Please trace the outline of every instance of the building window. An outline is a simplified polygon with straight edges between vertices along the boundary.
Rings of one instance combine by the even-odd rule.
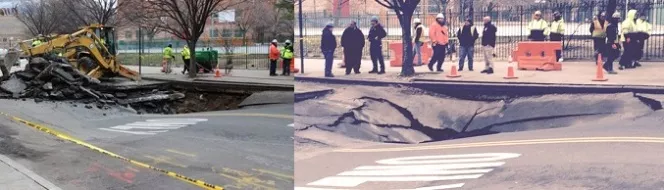
[[[214,38],[215,37],[219,37],[218,30],[219,29],[210,29],[210,33],[209,36]]]
[[[128,39],[132,39],[132,32],[130,31],[125,31],[125,38]]]
[[[243,33],[245,32],[239,29],[236,29],[234,34],[236,34],[233,36],[238,37],[243,37]]]
[[[223,29],[222,33],[222,37],[232,37],[233,33],[233,30],[227,29]]]

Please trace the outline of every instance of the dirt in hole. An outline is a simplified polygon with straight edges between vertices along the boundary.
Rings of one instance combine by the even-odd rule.
[[[220,93],[198,92],[190,91],[188,92],[182,92],[185,94],[185,98],[173,103],[172,107],[173,106],[178,114],[199,112],[227,110],[238,109],[240,104],[251,94],[247,93],[234,93],[224,94]]]

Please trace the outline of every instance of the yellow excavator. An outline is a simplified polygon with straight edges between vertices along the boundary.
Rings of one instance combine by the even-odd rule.
[[[97,79],[103,76],[113,76],[117,75],[137,81],[141,79],[138,72],[129,69],[121,65],[116,57],[117,48],[116,50],[115,32],[114,28],[97,24],[93,24],[82,28],[74,33],[49,36],[44,39],[40,39],[42,43],[33,47],[32,42],[37,39],[23,41],[19,43],[24,55],[31,58],[38,57],[56,57],[65,59],[81,72],[89,76]]]

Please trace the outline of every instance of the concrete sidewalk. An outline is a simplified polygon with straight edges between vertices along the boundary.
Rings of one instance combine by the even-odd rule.
[[[527,71],[515,70],[515,75],[520,78],[510,80],[502,79],[507,74],[508,62],[496,62],[494,68],[494,74],[490,75],[480,73],[484,68],[484,62],[474,62],[474,71],[468,71],[466,62],[466,70],[459,72],[462,76],[458,78],[449,78],[445,77],[450,71],[451,65],[458,65],[458,60],[454,61],[446,60],[443,66],[445,73],[430,72],[426,65],[415,67],[416,75],[412,77],[398,77],[401,67],[389,67],[389,60],[386,60],[386,74],[382,75],[371,74],[367,73],[372,69],[372,63],[368,60],[363,60],[359,75],[353,74],[345,76],[345,68],[341,68],[336,64],[341,61],[335,59],[333,73],[336,78],[355,80],[361,80],[393,82],[428,81],[439,81],[478,82],[487,83],[491,82],[506,83],[511,83],[562,84],[626,85],[627,86],[635,85],[642,86],[664,86],[664,76],[659,73],[664,70],[664,63],[650,62],[642,63],[643,67],[626,70],[617,70],[618,75],[604,75],[610,80],[603,82],[598,82],[592,81],[596,74],[596,67],[594,63],[590,62],[563,62],[563,70],[546,72],[540,71]],[[295,75],[306,77],[324,77],[324,59],[306,59],[304,69],[306,73]],[[295,67],[299,67],[298,63]]]
[[[3,155],[0,155],[0,189],[21,190],[62,190],[45,179],[31,171],[22,165],[18,163]]]
[[[234,69],[229,77],[222,73],[222,77],[218,78],[215,77],[214,73],[202,74],[199,73],[195,79],[191,79],[181,73],[182,68],[173,68],[173,73],[169,74],[160,73],[161,67],[141,67],[141,72],[144,79],[154,79],[159,80],[189,82],[195,81],[214,82],[240,83],[251,84],[271,85],[288,86],[294,86],[294,76],[275,76],[273,77],[269,76],[269,71],[265,70],[246,70]],[[138,66],[126,66],[132,70],[139,71]]]

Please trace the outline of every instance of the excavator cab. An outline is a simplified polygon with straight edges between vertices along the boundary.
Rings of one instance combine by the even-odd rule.
[[[96,28],[95,31],[94,31],[96,35],[100,37],[102,41],[98,42],[102,45],[106,47],[111,55],[117,55],[117,51],[115,47],[116,42],[115,37],[115,29],[112,27],[102,27]]]

